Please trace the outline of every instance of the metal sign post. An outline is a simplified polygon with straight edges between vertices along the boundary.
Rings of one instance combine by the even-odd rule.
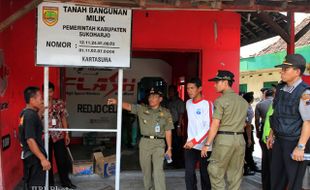
[[[44,115],[44,139],[45,147],[47,155],[47,159],[49,154],[48,150],[49,138],[49,131],[71,131],[98,132],[116,132],[117,134],[116,151],[116,161],[115,182],[115,190],[119,190],[120,188],[120,168],[121,162],[120,164],[121,158],[121,136],[122,114],[122,107],[123,85],[123,69],[119,69],[118,72],[118,97],[117,99],[119,103],[118,102],[117,109],[117,129],[63,129],[49,129],[48,126],[48,93],[49,73],[49,69],[48,67],[44,67],[44,106],[45,110]],[[47,189],[49,185],[48,176],[48,170],[46,173],[46,179],[45,186]]]
[[[44,144],[47,156],[47,160],[49,157],[49,140],[48,125],[48,110],[49,104],[48,106],[49,100],[48,101],[49,86],[48,88],[49,80],[49,69],[48,67],[44,67]],[[49,173],[50,172],[46,171],[46,175],[45,186],[47,190],[49,186]]]
[[[44,105],[45,109],[44,116],[44,126],[45,148],[48,156],[49,131],[58,131],[115,132],[117,137],[116,151],[115,189],[120,190],[120,170],[121,148],[122,101],[123,89],[123,68],[130,68],[131,31],[132,21],[132,10],[123,8],[85,6],[81,5],[51,2],[43,2],[38,6],[37,13],[37,43],[36,66],[44,66]],[[48,66],[57,67],[85,67],[114,68],[118,68],[118,93],[117,120],[117,129],[49,129],[48,118],[48,94],[49,72]],[[46,172],[46,188],[48,188],[48,172]]]
[[[118,95],[117,114],[117,138],[116,157],[116,165],[115,184],[115,189],[118,190],[120,189],[120,172],[121,148],[121,134],[122,116],[122,104],[123,86],[123,69],[119,69],[118,72]]]

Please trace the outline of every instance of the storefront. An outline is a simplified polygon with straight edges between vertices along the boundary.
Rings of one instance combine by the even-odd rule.
[[[178,11],[134,10],[132,24],[132,68],[124,71],[124,98],[131,96],[128,101],[137,101],[138,83],[144,77],[161,77],[168,84],[178,84],[180,77],[186,80],[194,76],[200,76],[203,81],[203,94],[208,99],[214,100],[218,95],[214,91],[213,83],[207,82],[207,79],[215,75],[218,69],[226,69],[235,73],[235,79],[239,78],[240,21],[240,15],[232,12],[204,11]],[[1,85],[0,100],[0,134],[2,139],[0,185],[0,189],[13,189],[21,180],[23,173],[22,162],[20,158],[20,147],[17,135],[18,120],[19,114],[25,105],[23,98],[23,91],[25,87],[32,85],[41,87],[43,83],[43,68],[35,66],[36,40],[36,13],[34,9],[5,30],[0,33],[0,48],[2,52],[0,68]],[[56,84],[56,94],[74,107],[70,111],[75,111],[79,114],[72,113],[70,119],[70,127],[75,128],[81,127],[85,128],[88,123],[83,123],[84,126],[79,126],[80,122],[78,119],[84,114],[93,117],[97,114],[102,115],[92,121],[100,126],[105,120],[104,115],[108,112],[114,114],[115,110],[105,107],[104,97],[101,105],[97,102],[91,102],[93,96],[115,95],[115,89],[111,88],[116,81],[112,78],[116,71],[93,70],[74,68],[67,69],[55,68],[50,68],[50,81]],[[29,1],[23,0],[6,1],[0,0],[1,21]],[[97,72],[100,78],[112,79],[107,82],[107,88],[101,89],[105,82],[98,83],[98,77],[94,77],[94,82],[87,80],[82,81],[75,79],[90,76],[86,74]],[[76,94],[78,87],[88,95],[73,98],[72,93]],[[233,89],[237,90],[239,81],[237,80]],[[141,75],[141,66],[146,68]],[[79,137],[81,135],[73,134],[73,136]],[[82,142],[76,139],[77,143]]]

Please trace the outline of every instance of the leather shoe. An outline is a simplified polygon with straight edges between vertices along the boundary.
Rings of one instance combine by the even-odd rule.
[[[243,173],[244,176],[255,175],[255,171],[253,171],[249,168],[247,168],[249,167],[245,168],[244,175]]]
[[[68,184],[64,185],[61,186],[63,187],[71,189],[75,189],[78,187],[71,183]]]
[[[254,171],[260,173],[263,171],[256,166],[253,170]]]

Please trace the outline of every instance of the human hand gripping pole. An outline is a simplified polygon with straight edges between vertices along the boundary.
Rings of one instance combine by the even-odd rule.
[[[41,165],[44,171],[50,170],[51,169],[51,165],[49,161],[45,158],[41,160]]]

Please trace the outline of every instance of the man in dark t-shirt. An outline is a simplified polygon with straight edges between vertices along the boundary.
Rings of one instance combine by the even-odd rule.
[[[45,154],[44,143],[43,145],[42,136],[43,127],[41,121],[36,110],[30,108],[26,108],[22,111],[21,116],[21,118],[23,129],[21,132],[22,133],[21,137],[22,151],[23,149],[22,156],[24,158],[26,158],[32,155],[33,155],[27,143],[27,139],[32,138],[34,139],[38,146],[41,152]]]
[[[20,139],[22,147],[22,153],[21,158],[23,159],[24,167],[24,188],[25,190],[37,188],[44,187],[45,183],[45,171],[51,169],[51,164],[47,159],[42,138],[43,132],[43,127],[40,119],[38,113],[38,111],[43,104],[42,97],[38,87],[29,87],[24,90],[24,98],[27,105],[25,109],[22,111],[20,119]]]

